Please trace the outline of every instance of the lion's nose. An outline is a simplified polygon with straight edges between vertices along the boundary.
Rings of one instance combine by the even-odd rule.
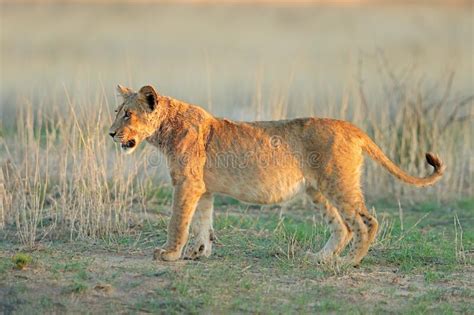
[[[109,135],[113,138],[116,134],[116,132],[109,132]]]

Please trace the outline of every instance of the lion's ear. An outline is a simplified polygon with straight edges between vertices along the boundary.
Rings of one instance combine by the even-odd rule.
[[[153,86],[149,85],[145,85],[147,86],[143,86],[139,91],[139,93],[143,95],[151,111],[153,111],[155,108],[157,103],[158,95],[158,94]]]
[[[129,88],[123,86],[119,84],[117,86],[117,90],[121,95],[123,97],[127,97],[133,93],[133,91]]]

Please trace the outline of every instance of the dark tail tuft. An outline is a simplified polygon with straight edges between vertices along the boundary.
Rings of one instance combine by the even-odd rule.
[[[445,168],[445,166],[441,159],[440,159],[438,155],[429,152],[427,153],[426,154],[426,159],[428,163],[429,164],[434,167],[436,173],[442,174],[444,172]]]

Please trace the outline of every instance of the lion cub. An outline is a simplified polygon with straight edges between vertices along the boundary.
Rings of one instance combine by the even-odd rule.
[[[214,117],[202,108],[158,94],[152,86],[144,86],[137,92],[119,85],[118,90],[124,101],[116,110],[116,117],[108,134],[119,144],[125,153],[131,153],[144,140],[160,149],[167,158],[174,190],[172,215],[169,223],[167,242],[162,248],[155,251],[155,259],[170,261],[178,260],[188,239],[189,227],[194,217],[193,231],[196,236],[194,245],[188,247],[184,257],[193,259],[211,254],[213,235],[213,194],[224,194],[245,202],[259,204],[272,204],[284,202],[301,193],[306,193],[314,203],[323,204],[323,216],[330,229],[331,236],[321,251],[316,254],[318,261],[324,261],[338,255],[352,239],[352,247],[345,261],[356,266],[360,263],[377,234],[378,222],[366,209],[360,183],[363,152],[379,163],[397,178],[406,183],[421,187],[431,185],[438,181],[446,168],[437,155],[426,153],[426,161],[435,168],[432,174],[423,178],[413,177],[396,166],[365,133],[348,122],[333,119],[307,118],[277,121],[237,122]]]

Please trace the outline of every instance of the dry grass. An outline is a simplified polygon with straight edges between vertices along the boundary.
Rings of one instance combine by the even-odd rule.
[[[66,235],[70,238],[83,237],[96,237],[126,230],[133,198],[142,198],[139,184],[136,177],[140,163],[127,168],[127,175],[121,170],[126,167],[123,159],[105,144],[104,127],[106,122],[102,120],[100,111],[86,118],[77,115],[72,105],[66,116],[54,112],[48,114],[48,122],[39,119],[34,122],[33,116],[44,117],[41,110],[35,111],[30,107],[18,114],[18,128],[13,137],[12,145],[5,144],[7,160],[3,167],[6,189],[6,223],[15,223],[19,238],[24,243],[30,245],[51,233],[58,237]]]
[[[137,214],[146,214],[147,202],[164,179],[156,169],[166,170],[151,148],[146,148],[132,157],[124,157],[113,147],[106,131],[110,123],[109,107],[101,96],[93,109],[90,104],[77,104],[69,101],[67,110],[49,107],[46,114],[44,107],[35,109],[31,104],[19,107],[16,126],[11,135],[2,141],[5,158],[2,166],[5,188],[2,206],[3,222],[15,225],[17,234],[21,242],[32,246],[38,241],[46,237],[61,238],[96,238],[118,233],[126,233],[129,225],[137,224]],[[467,117],[465,106],[471,102],[471,97],[455,99],[449,97],[429,103],[419,90],[415,99],[409,98],[407,90],[402,87],[389,91],[402,101],[389,111],[375,113],[367,108],[361,87],[360,101],[352,108],[355,116],[365,113],[374,113],[365,116],[362,127],[370,132],[380,146],[399,164],[413,174],[423,174],[427,169],[422,153],[432,150],[440,153],[449,167],[449,171],[441,183],[433,188],[421,191],[402,186],[386,175],[380,167],[369,163],[365,184],[370,190],[369,197],[375,198],[401,196],[405,199],[426,200],[434,198],[445,201],[468,195],[472,189],[472,166],[469,161],[472,123]]]
[[[5,7],[2,16],[2,82],[0,144],[3,182],[1,186],[0,223],[8,237],[15,235],[24,244],[32,246],[42,239],[100,238],[127,233],[130,227],[142,223],[158,196],[157,187],[166,180],[166,168],[151,147],[140,150],[132,157],[123,157],[112,144],[106,133],[111,120],[111,110],[118,102],[113,96],[115,83],[129,83],[137,89],[141,83],[158,82],[158,88],[166,94],[198,103],[214,113],[237,119],[279,119],[288,117],[318,115],[350,120],[368,132],[390,157],[412,174],[423,174],[428,171],[424,159],[424,151],[438,152],[449,167],[445,177],[436,187],[419,191],[398,184],[378,166],[368,163],[364,185],[370,199],[389,199],[451,201],[472,195],[473,185],[472,139],[473,96],[469,86],[469,46],[464,53],[466,13],[454,10],[444,13],[427,9],[421,13],[426,19],[426,26],[434,28],[439,16],[445,17],[446,33],[436,33],[455,49],[458,63],[446,59],[446,46],[430,52],[424,38],[417,42],[419,56],[409,60],[400,52],[366,48],[374,54],[357,53],[346,47],[332,56],[342,39],[360,46],[363,34],[372,28],[371,22],[357,24],[356,41],[343,37],[351,26],[335,27],[328,35],[326,26],[334,24],[333,18],[362,21],[368,15],[356,9],[338,14],[330,8],[315,12],[322,18],[316,22],[308,12],[316,9],[262,9],[217,7],[207,13],[201,9],[168,5],[145,8],[109,7],[113,14],[107,15],[108,7],[37,7],[24,11],[21,6]],[[376,46],[389,47],[399,40],[402,44],[412,29],[406,26],[391,42],[376,35]],[[371,11],[375,20],[399,17],[406,13],[378,8]],[[97,20],[108,19],[94,29],[83,30],[85,17],[95,13]],[[440,75],[429,69],[441,59],[454,70]],[[221,23],[234,15],[242,21],[242,25],[226,23],[218,33],[212,21]],[[316,36],[333,48],[326,48],[308,40],[312,36]],[[340,63],[343,53],[360,58]],[[389,33],[395,27],[390,20],[383,26]],[[293,255],[291,236],[287,253],[288,257]],[[174,22],[180,18],[190,23],[183,26]],[[186,34],[192,24],[199,32]],[[22,73],[15,71],[23,64],[28,66]],[[266,33],[267,37],[254,33],[255,28]],[[448,35],[460,34],[459,42]],[[456,19],[460,21],[457,27],[449,24]],[[241,44],[233,45],[232,39],[240,40]],[[156,23],[142,22],[154,18]],[[257,57],[264,61],[248,60]],[[17,31],[27,37],[16,36]]]

